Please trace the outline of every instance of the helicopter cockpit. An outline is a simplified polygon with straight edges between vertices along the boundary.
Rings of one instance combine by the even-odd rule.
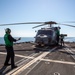
[[[39,29],[37,35],[41,34],[42,35],[52,35],[53,34],[53,30],[49,29],[41,29],[40,31]]]

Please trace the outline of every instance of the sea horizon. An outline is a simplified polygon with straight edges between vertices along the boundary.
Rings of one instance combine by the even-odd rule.
[[[25,42],[34,41],[35,40],[34,37],[21,37],[21,40],[20,40],[15,43]],[[0,37],[0,44],[5,44],[4,39],[4,37]],[[20,37],[14,37],[16,39]]]
[[[34,43],[35,39],[34,37],[21,37],[21,40],[20,40],[15,43],[27,42],[33,41]],[[64,40],[66,42],[75,42],[75,37],[65,37]],[[0,37],[0,44],[6,44],[4,42],[4,38],[2,37]],[[14,37],[15,39],[20,37]]]

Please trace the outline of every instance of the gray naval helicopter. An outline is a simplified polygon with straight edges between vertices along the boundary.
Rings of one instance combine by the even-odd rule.
[[[68,35],[66,34],[60,34],[60,29],[62,29],[58,26],[59,27],[53,27],[54,24],[58,24],[56,22],[52,21],[48,22],[45,22],[44,24],[33,27],[34,28],[35,28],[45,25],[49,25],[49,27],[46,27],[39,29],[35,37],[35,40],[36,46],[40,46],[51,45],[58,45],[61,38],[61,35],[66,36]],[[57,34],[57,32],[58,32],[58,33]]]
[[[30,22],[18,23],[4,24],[0,24],[0,26],[4,26],[13,25],[20,25],[24,24],[22,25],[27,24],[41,24],[34,27],[32,28],[35,28],[46,25],[49,25],[48,29],[47,27],[45,28],[43,28],[39,29],[35,37],[35,45],[38,46],[51,45],[55,45],[59,43],[57,39],[57,34],[56,33],[58,30],[60,34],[60,29],[62,29],[58,26],[59,27],[54,27],[52,26],[58,24],[59,25],[63,25],[73,27],[75,27],[74,25],[64,24],[58,23],[54,21],[51,21],[47,22]],[[66,36],[68,35],[66,34],[62,34],[58,35],[61,37],[61,35]],[[73,23],[73,22],[72,21],[72,23]],[[75,22],[74,21],[74,23],[75,23]],[[59,39],[60,41],[60,38]]]

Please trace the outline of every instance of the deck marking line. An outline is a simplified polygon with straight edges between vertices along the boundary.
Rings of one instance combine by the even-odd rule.
[[[51,62],[64,64],[75,65],[75,63],[73,62],[61,61],[57,60],[45,59],[41,59],[39,60]]]
[[[20,68],[23,67],[25,61],[28,61],[29,59],[27,59],[25,60],[25,58],[21,59],[20,61],[16,62],[16,64],[20,65],[18,68],[16,68],[17,71]],[[33,53],[28,56],[31,57],[37,55],[37,54]],[[16,70],[15,69],[6,74],[7,75],[9,74],[9,75]],[[21,63],[18,64],[18,62],[21,62]],[[21,62],[23,60],[23,62]],[[20,64],[21,64],[21,65]]]
[[[73,52],[71,48],[71,50],[68,48],[64,49],[68,52],[69,52],[73,54],[75,53]],[[74,60],[75,60],[75,56],[73,55],[71,55]],[[69,47],[67,44],[65,45],[68,47]]]
[[[17,54],[14,56],[21,57],[33,59],[35,57],[25,56],[21,55]]]
[[[15,56],[20,57],[28,58],[33,59],[34,57],[27,56],[16,54],[15,55]],[[6,55],[8,53],[2,52],[0,52],[0,54],[2,54]]]
[[[25,57],[24,58],[16,62],[17,65],[19,62],[26,60],[25,59],[27,60]],[[28,56],[31,57],[35,54],[33,53]]]
[[[17,64],[18,62],[22,62],[17,65],[20,65],[24,63],[29,60],[29,59],[26,59],[24,58],[19,61],[15,63]],[[30,55],[29,56],[29,57],[33,57],[34,58],[30,58],[30,59],[34,59],[36,55],[37,57],[37,55],[41,53],[34,53]]]
[[[57,47],[54,48],[49,51],[45,52],[44,52],[39,56],[35,58],[25,65],[21,68],[17,70],[16,69],[14,73],[11,73],[11,75],[16,75],[21,72],[23,71],[36,62],[44,57],[51,52],[57,48]],[[9,72],[8,75],[10,75],[10,74]]]
[[[36,63],[25,75],[26,75],[32,71],[30,70],[33,70],[40,62],[40,61]]]
[[[8,53],[4,52],[0,52],[0,54],[2,54],[6,55]]]

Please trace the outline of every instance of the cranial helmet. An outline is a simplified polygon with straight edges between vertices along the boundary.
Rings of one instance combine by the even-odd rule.
[[[11,29],[7,28],[5,30],[6,34],[7,32],[11,32]]]

